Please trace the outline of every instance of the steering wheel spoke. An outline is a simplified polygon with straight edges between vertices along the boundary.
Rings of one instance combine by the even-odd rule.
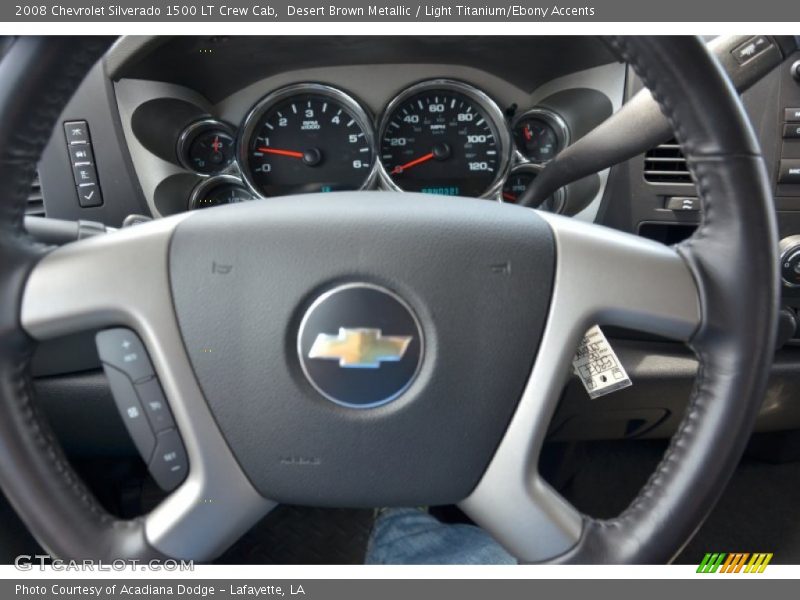
[[[683,341],[688,341],[701,321],[698,291],[689,268],[675,249],[641,238],[555,215],[542,214],[553,230],[556,246],[556,270],[550,311],[535,363],[522,397],[505,435],[481,481],[461,507],[474,519],[492,533],[514,555],[525,562],[541,562],[562,554],[577,542],[582,528],[582,516],[541,478],[538,469],[539,456],[551,418],[571,370],[573,357],[583,335],[594,324],[619,326]]]
[[[153,548],[171,557],[202,560],[218,555],[275,505],[257,493],[244,475],[217,426],[197,382],[185,349],[174,312],[168,274],[168,248],[173,231],[182,218],[178,217],[149,223],[64,246],[45,256],[30,273],[23,298],[21,320],[26,331],[39,342],[72,333],[123,325],[136,332],[143,341],[178,426],[189,460],[188,477],[144,519],[145,536]]]

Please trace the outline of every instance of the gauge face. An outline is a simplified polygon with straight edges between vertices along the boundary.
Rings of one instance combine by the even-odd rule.
[[[194,123],[188,126],[181,136],[178,145],[178,152],[181,163],[188,169],[200,174],[209,175],[223,171],[233,161],[235,154],[235,146],[234,137],[225,124],[211,119]]]
[[[201,173],[214,173],[222,169],[230,163],[234,155],[234,139],[226,133],[221,131],[208,131],[196,136],[188,148],[188,158],[195,171]]]
[[[216,181],[212,179],[208,182],[201,183],[193,194],[190,203],[190,209],[199,209],[222,205],[239,203],[258,199],[255,194],[243,186],[240,182],[236,181],[232,178],[221,178],[223,181]]]
[[[543,119],[535,116],[523,118],[515,124],[513,132],[514,138],[517,148],[525,157],[534,162],[546,162],[553,158],[561,149],[561,143],[557,131],[550,123]]]
[[[518,165],[512,169],[503,187],[501,197],[503,202],[517,204],[523,194],[542,170],[540,165],[526,163]],[[528,206],[549,211],[557,211],[560,202],[563,197],[563,193],[560,189],[552,196],[537,204],[527,204]]]
[[[495,193],[508,165],[508,136],[502,114],[493,102],[481,92],[458,82],[435,82],[415,86],[392,102],[383,118],[380,136],[380,154],[384,176],[389,187],[409,191],[445,195],[481,197]]]
[[[269,96],[252,112],[245,125],[244,148],[245,177],[255,191],[265,196],[361,189],[367,185],[374,170],[374,137],[369,126],[369,119],[356,102],[338,90],[314,84],[288,87]]]
[[[512,172],[504,184],[502,192],[502,201],[509,203],[516,203],[522,194],[536,177],[535,173],[527,172],[522,172],[514,173]]]

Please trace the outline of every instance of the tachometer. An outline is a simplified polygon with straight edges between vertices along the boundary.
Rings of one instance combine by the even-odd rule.
[[[449,80],[432,80],[412,86],[393,100],[385,110],[380,129],[380,143],[381,175],[385,185],[391,189],[446,195],[482,197],[496,197],[508,168],[511,151],[509,134],[501,111],[486,94],[467,84]]]
[[[256,105],[245,120],[239,150],[244,179],[253,190],[264,196],[360,189],[367,187],[376,175],[374,136],[369,117],[355,100],[340,90],[320,84],[296,84],[279,90],[269,95]]]

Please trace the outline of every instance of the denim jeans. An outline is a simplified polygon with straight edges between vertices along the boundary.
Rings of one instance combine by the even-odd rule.
[[[516,560],[479,527],[463,524],[444,524],[422,510],[409,508],[385,510],[376,521],[369,541],[365,563],[370,564],[452,564],[479,565],[516,564]]]

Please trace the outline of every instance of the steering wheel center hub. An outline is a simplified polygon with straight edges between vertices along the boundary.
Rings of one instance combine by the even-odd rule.
[[[313,387],[326,398],[338,404],[354,408],[371,408],[385,404],[399,397],[413,382],[419,370],[424,350],[421,326],[409,305],[393,292],[375,285],[359,283],[339,286],[321,295],[311,306],[306,313],[298,333],[298,356],[303,372]]]
[[[552,229],[533,211],[479,200],[443,198],[426,195],[358,192],[276,198],[195,213],[178,225],[170,246],[170,278],[179,326],[200,385],[227,442],[255,487],[268,498],[287,503],[362,506],[445,504],[459,501],[472,491],[498,444],[528,379],[549,308],[555,259]]]

